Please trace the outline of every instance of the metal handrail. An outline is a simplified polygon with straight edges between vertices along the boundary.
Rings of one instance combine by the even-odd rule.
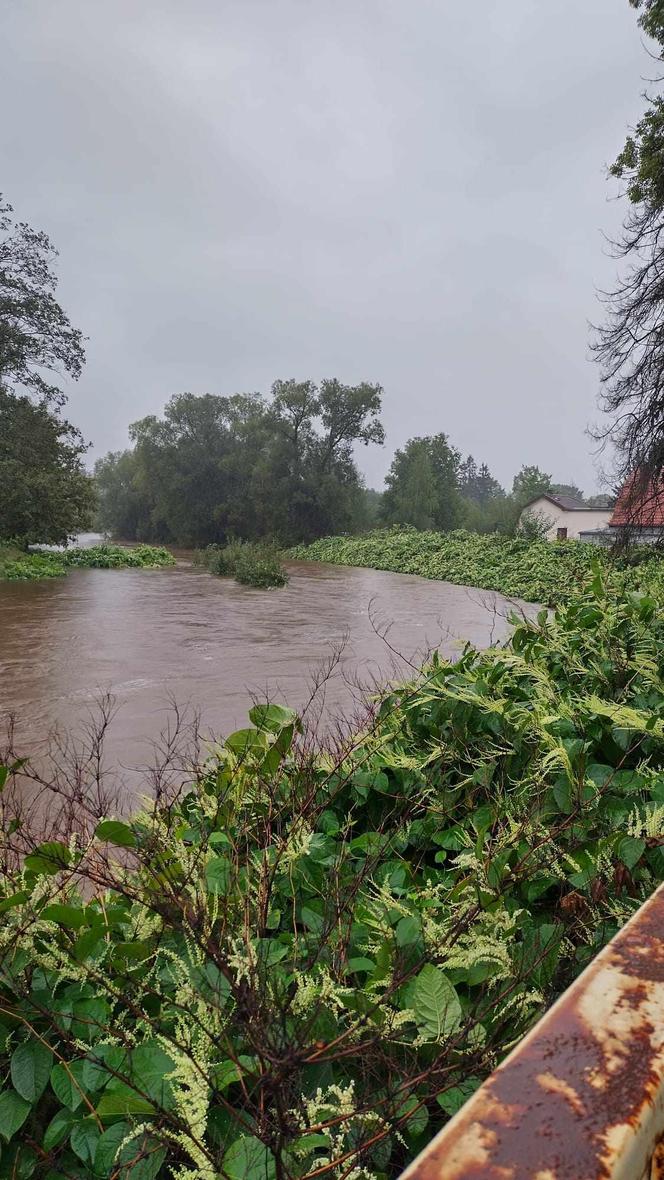
[[[664,1131],[664,884],[653,894],[470,1099],[404,1172],[401,1180],[653,1180],[664,1179],[664,1147],[657,1144]]]

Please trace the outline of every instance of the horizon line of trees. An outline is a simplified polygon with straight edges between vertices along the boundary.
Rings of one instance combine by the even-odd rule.
[[[590,506],[606,503],[606,496],[587,499],[575,484],[552,483],[552,476],[533,465],[524,465],[514,478],[510,492],[501,487],[485,463],[477,464],[472,454],[464,457],[444,433],[411,439],[395,453],[383,493],[366,487],[352,454],[356,444],[383,444],[384,432],[380,419],[382,388],[376,384],[344,385],[336,377],[321,382],[284,380],[275,381],[269,395],[176,395],[169,400],[161,417],[149,415],[130,426],[131,449],[107,454],[94,465],[99,499],[98,526],[117,538],[201,547],[238,538],[253,540],[269,537],[286,546],[331,534],[360,532],[377,525],[401,524],[426,529],[514,533],[523,506],[543,492],[572,496]]]

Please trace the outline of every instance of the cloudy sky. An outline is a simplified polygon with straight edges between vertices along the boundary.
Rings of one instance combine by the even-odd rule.
[[[93,456],[127,445],[127,423],[159,409],[174,392],[267,391],[274,378],[337,376],[344,381],[371,380],[383,384],[387,446],[358,455],[369,483],[379,487],[395,447],[413,435],[445,431],[461,449],[485,460],[504,483],[523,462],[537,463],[559,479],[595,488],[593,449],[584,429],[596,416],[597,370],[588,358],[588,321],[599,318],[596,289],[610,286],[616,270],[601,235],[614,233],[624,212],[605,174],[642,107],[643,78],[652,71],[628,0],[254,0],[4,0],[0,143],[0,186],[22,219],[48,231],[59,250],[60,299],[89,339],[87,368],[69,392],[69,415],[94,444]]]

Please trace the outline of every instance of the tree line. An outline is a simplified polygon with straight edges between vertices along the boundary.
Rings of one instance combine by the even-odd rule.
[[[380,418],[382,387],[365,382],[351,387],[334,378],[319,382],[286,380],[275,381],[270,396],[238,394],[230,396],[181,394],[170,399],[161,418],[151,415],[130,426],[131,450],[107,455],[95,465],[95,477],[99,494],[99,527],[125,539],[157,540],[189,546],[203,546],[237,537],[248,539],[274,537],[284,542],[311,539],[329,532],[358,530],[367,522],[363,483],[352,453],[357,444],[383,443],[384,433]]]
[[[99,527],[117,537],[200,547],[238,537],[253,540],[268,537],[286,545],[327,535],[360,532],[374,525],[405,524],[421,529],[514,533],[523,505],[545,491],[573,496],[583,502],[583,492],[574,485],[553,483],[551,475],[532,465],[523,465],[507,493],[485,465],[461,454],[444,433],[411,439],[395,453],[383,493],[366,488],[353,456],[356,444],[382,444],[385,438],[380,416],[382,389],[377,383],[346,386],[335,378],[320,382],[285,380],[275,382],[269,395],[177,395],[167,403],[162,417],[148,416],[129,427],[133,448],[110,454],[96,463],[95,475],[99,496]]]

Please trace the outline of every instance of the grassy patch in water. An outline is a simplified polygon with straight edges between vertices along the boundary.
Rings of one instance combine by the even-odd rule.
[[[283,587],[288,581],[288,575],[280,562],[278,550],[271,544],[234,541],[223,547],[212,545],[197,553],[194,559],[197,564],[204,565],[210,572],[220,576],[233,576],[238,583],[262,589]]]

